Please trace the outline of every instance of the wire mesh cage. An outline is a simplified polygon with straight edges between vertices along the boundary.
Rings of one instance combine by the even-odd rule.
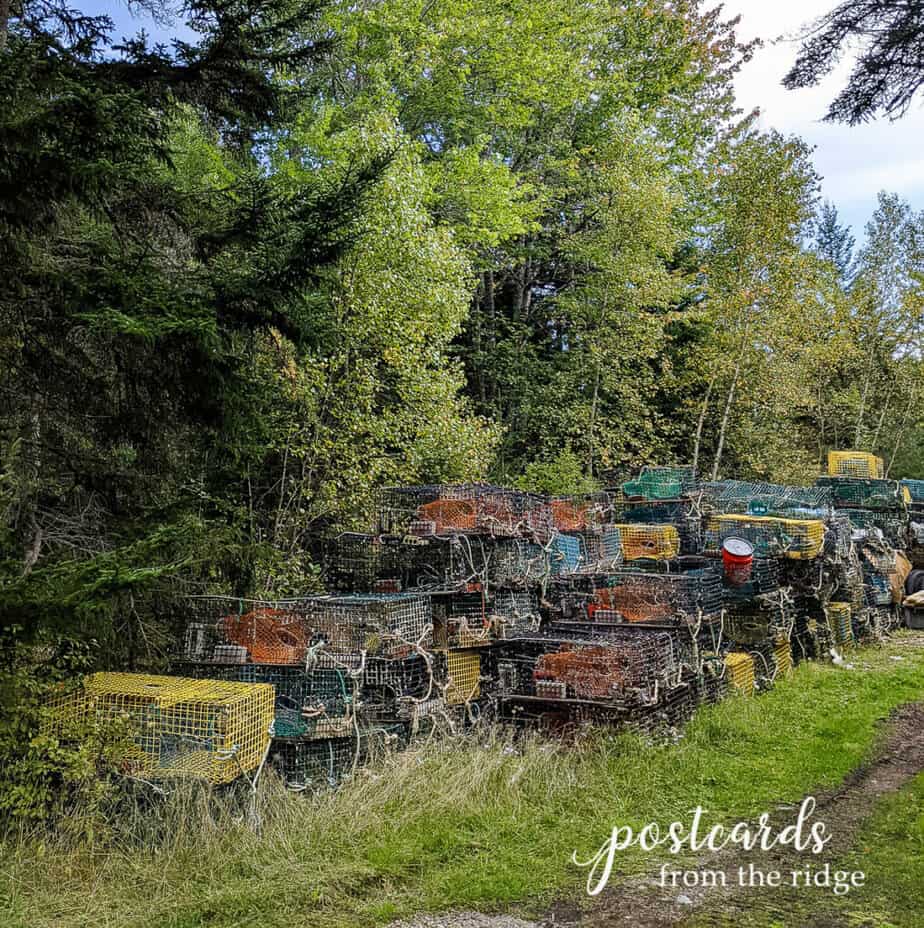
[[[831,490],[835,505],[839,508],[861,508],[881,510],[893,510],[904,511],[908,493],[899,481],[850,477],[840,477],[824,476],[818,478],[818,485]]]
[[[366,725],[338,737],[326,738],[293,738],[275,739],[272,743],[268,759],[270,765],[275,768],[289,787],[298,790],[334,787],[360,765],[369,763],[383,756],[390,750],[399,750],[407,744],[407,726],[399,722]]]
[[[483,588],[479,588],[472,591],[432,597],[433,635],[433,647],[438,650],[453,648],[475,647],[488,644],[494,640],[494,619],[490,602]]]
[[[701,518],[697,502],[693,498],[641,500],[614,495],[611,502],[614,523],[618,525],[672,525],[679,536],[679,553],[686,555],[698,554],[701,550]]]
[[[450,649],[446,655],[446,682],[444,690],[444,697],[447,705],[451,706],[467,704],[481,697],[481,654],[476,650]]]
[[[917,505],[924,504],[924,480],[912,479],[902,479],[901,483],[906,492],[906,499],[912,506]]]
[[[661,691],[675,679],[678,670],[673,638],[667,633],[633,634],[631,629],[613,630],[608,636],[582,639],[537,635],[519,637],[499,644],[496,659],[498,690],[502,697],[526,697],[545,702],[582,701],[628,707],[655,703]]]
[[[625,496],[649,500],[668,499],[676,499],[696,489],[696,472],[692,466],[645,466],[640,471],[637,477],[622,484],[621,490]]]
[[[576,534],[566,534],[556,530],[551,539],[548,548],[550,573],[554,576],[574,574],[586,569],[588,558],[586,546],[583,536]]]
[[[203,596],[189,599],[184,610],[188,619],[176,658],[197,663],[235,664],[253,663],[283,665],[304,663],[309,637],[297,603],[293,601],[247,600],[233,597]]]
[[[362,667],[361,677],[362,697],[364,701],[379,694],[389,700],[405,697],[425,698],[433,693],[433,678],[434,674],[432,656],[417,653],[400,658],[367,658]]]
[[[676,526],[668,524],[616,524],[611,528],[619,533],[621,550],[624,560],[650,559],[657,560],[668,560],[677,557],[681,552],[680,536]]]
[[[726,480],[701,485],[700,499],[703,509],[713,514],[726,514],[806,519],[825,519],[830,517],[834,502],[830,488],[822,486],[804,487],[734,480]]]
[[[491,611],[496,618],[497,632],[498,638],[503,637],[508,629],[513,630],[519,628],[537,628],[541,620],[541,615],[537,593],[533,590],[500,589],[495,591]]]
[[[710,566],[691,570],[672,572],[660,572],[622,568],[608,576],[604,585],[594,591],[594,608],[588,610],[591,618],[597,621],[619,619],[629,622],[691,623],[714,620],[720,616],[722,607],[722,586],[719,572]]]
[[[835,476],[881,479],[884,475],[884,464],[882,458],[867,452],[848,450],[833,450],[828,452],[828,475]]]
[[[492,536],[533,538],[544,543],[550,537],[553,526],[551,508],[541,496],[520,491],[483,484],[445,485],[386,488],[380,492],[378,502],[377,530],[379,534],[416,535],[422,536],[464,534],[483,534]]]
[[[727,640],[746,649],[758,646],[763,643],[775,641],[779,637],[789,638],[794,622],[788,609],[779,603],[762,605],[747,601],[725,610],[723,621],[723,630]]]
[[[746,539],[753,545],[758,556],[797,559],[814,559],[821,553],[824,544],[825,532],[824,522],[812,519],[795,519],[767,516],[751,516],[735,514],[707,516],[704,525],[704,550],[719,553],[726,539],[734,537]]]
[[[119,720],[127,723],[132,743],[122,761],[127,773],[151,778],[192,776],[220,785],[258,768],[269,745],[274,717],[274,691],[270,685],[125,673],[95,673],[85,678],[80,689],[49,701],[46,725],[65,739],[74,726],[103,725]]]
[[[846,508],[839,511],[848,518],[854,530],[866,533],[872,533],[879,532],[888,544],[896,548],[905,549],[908,545],[908,536],[910,521],[906,513],[860,509]]]
[[[828,627],[835,643],[842,645],[852,644],[854,639],[853,632],[851,604],[844,602],[830,602],[826,610]]]
[[[171,665],[171,672],[190,678],[268,684],[275,689],[275,718],[274,733],[278,736],[304,735],[325,727],[330,719],[344,719],[351,711],[356,699],[356,687],[354,679],[342,670],[330,668],[315,668],[309,671],[302,667],[259,664],[227,664],[175,662]]]
[[[298,608],[306,629],[308,646],[304,657],[308,666],[330,660],[333,666],[354,666],[359,664],[363,655],[386,658],[398,658],[407,656],[416,650],[430,646],[433,621],[430,598],[422,595],[400,594],[362,594],[311,597],[301,601]]]
[[[553,526],[557,531],[567,533],[578,533],[597,528],[613,520],[610,494],[605,491],[578,495],[552,497],[549,504]]]
[[[723,601],[727,604],[753,600],[758,597],[763,597],[780,590],[783,580],[783,575],[778,558],[758,557],[753,559],[747,579],[743,579],[740,575],[723,573]]]

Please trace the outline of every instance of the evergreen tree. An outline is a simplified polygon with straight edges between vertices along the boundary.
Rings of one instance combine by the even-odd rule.
[[[855,239],[847,226],[840,225],[838,221],[838,211],[832,203],[825,201],[822,205],[816,222],[814,247],[817,254],[824,260],[830,261],[835,268],[842,283],[845,287],[849,285],[852,274],[853,258]]]

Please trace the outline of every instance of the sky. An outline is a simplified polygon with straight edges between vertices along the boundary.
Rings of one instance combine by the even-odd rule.
[[[838,70],[817,87],[794,91],[785,90],[779,83],[795,59],[799,43],[793,39],[803,27],[832,8],[837,0],[726,0],[724,11],[728,16],[739,15],[738,35],[743,41],[760,36],[766,44],[742,70],[736,81],[736,95],[743,110],[761,109],[761,126],[800,136],[814,147],[814,163],[822,179],[822,196],[832,201],[840,213],[841,221],[852,226],[858,239],[866,222],[876,205],[877,193],[882,189],[900,194],[917,210],[924,209],[924,99],[917,101],[902,119],[894,123],[885,118],[856,127],[821,122],[828,104],[845,84],[850,62],[844,60]]]
[[[845,82],[849,60],[818,87],[789,92],[779,83],[796,56],[798,31],[834,6],[837,0],[725,0],[724,11],[727,17],[740,16],[738,35],[744,41],[760,36],[765,44],[743,68],[736,81],[736,94],[743,110],[760,109],[760,126],[799,135],[814,147],[814,162],[822,179],[822,196],[835,204],[844,223],[850,225],[859,241],[866,222],[876,206],[877,193],[883,189],[900,194],[917,210],[924,209],[924,97],[898,122],[881,119],[856,127],[821,122],[828,104]],[[130,15],[125,2],[97,2],[80,3],[81,9],[109,14],[115,23],[117,36],[135,33],[140,23]],[[164,38],[164,32],[149,22],[144,23],[154,38]]]

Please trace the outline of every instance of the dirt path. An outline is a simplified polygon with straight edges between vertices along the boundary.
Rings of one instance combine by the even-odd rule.
[[[787,849],[767,853],[721,852],[671,865],[679,870],[708,870],[724,873],[725,886],[718,880],[709,888],[662,887],[658,874],[608,887],[593,904],[582,909],[570,903],[556,905],[538,925],[560,928],[609,928],[619,926],[639,928],[730,923],[736,911],[752,913],[766,907],[768,916],[780,916],[776,906],[787,894],[738,885],[738,868],[753,863],[756,869],[788,871],[810,865],[813,871],[835,861],[854,846],[861,828],[879,797],[897,791],[924,769],[924,702],[899,708],[888,720],[874,761],[851,774],[836,790],[818,794],[814,818],[823,820],[833,837],[822,855],[814,857],[808,852],[802,855]],[[771,818],[779,825],[792,823],[799,807],[780,806]],[[815,915],[812,923],[822,927],[826,924]]]

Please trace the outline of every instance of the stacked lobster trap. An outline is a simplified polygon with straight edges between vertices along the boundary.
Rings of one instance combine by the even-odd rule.
[[[893,628],[909,563],[903,554],[919,515],[924,549],[924,481],[888,481],[878,458],[861,452],[832,452],[828,474],[810,488],[733,480],[700,482],[690,467],[649,467],[596,493],[550,497],[484,484],[395,487],[381,490],[370,531],[337,534],[322,540],[324,593],[275,602],[206,595],[187,600],[172,659],[173,678],[104,675],[53,705],[50,717],[57,730],[111,717],[129,718],[136,727],[129,767],[147,778],[197,774],[218,784],[272,765],[296,791],[329,786],[384,751],[405,746],[418,734],[440,728],[455,731],[487,718],[553,728],[593,722],[650,729],[681,724],[700,704],[769,687],[790,673],[794,665]]]

